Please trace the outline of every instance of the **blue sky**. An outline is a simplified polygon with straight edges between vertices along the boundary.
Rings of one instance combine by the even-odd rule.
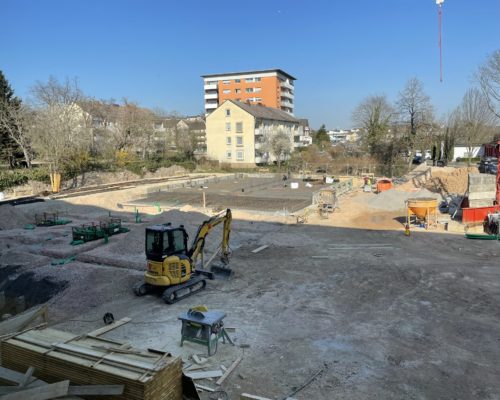
[[[285,0],[227,1],[185,0],[181,1],[137,0],[3,0],[0,6],[2,21],[0,32],[0,66],[18,96],[25,98],[35,81],[46,81],[51,74],[59,78],[78,77],[81,88],[90,96],[104,99],[125,97],[146,107],[157,107],[186,114],[200,113],[203,109],[203,87],[200,75],[244,70],[281,68],[296,77],[295,116],[308,118],[314,129],[324,122],[328,128],[350,128],[352,110],[367,95],[385,93],[393,101],[408,78],[415,76],[421,79],[440,116],[454,108],[472,82],[473,73],[489,54],[500,47],[500,0],[446,0],[443,6],[443,47],[444,83],[439,83],[439,63],[437,41],[437,10],[434,0]]]

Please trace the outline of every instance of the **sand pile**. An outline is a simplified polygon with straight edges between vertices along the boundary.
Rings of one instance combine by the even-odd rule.
[[[432,176],[430,180],[424,186],[431,191],[445,195],[454,193],[459,194],[465,193],[467,189],[468,179],[468,173],[478,173],[477,167],[454,168],[448,167],[442,168],[432,168],[431,172]]]
[[[396,211],[405,209],[405,201],[409,198],[428,198],[430,197],[440,199],[439,195],[426,189],[421,189],[417,191],[408,192],[399,190],[391,189],[372,197],[365,202],[366,206],[375,209],[390,211]]]
[[[0,230],[14,229],[19,228],[23,228],[23,226],[29,223],[33,223],[33,221],[22,213],[22,212],[9,204],[0,205]]]

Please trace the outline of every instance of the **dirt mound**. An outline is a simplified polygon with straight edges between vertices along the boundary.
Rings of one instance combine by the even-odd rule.
[[[422,176],[415,178],[409,180],[403,184],[398,186],[397,189],[400,190],[407,191],[415,189],[425,188],[435,193],[438,193],[444,196],[451,194],[464,194],[467,188],[468,178],[468,173],[478,173],[477,167],[465,167],[461,168],[445,167],[430,167],[430,176]]]
[[[25,225],[34,222],[30,218],[24,215],[20,210],[16,209],[16,207],[9,204],[0,205],[0,230],[4,230],[11,229],[21,228]]]
[[[431,191],[445,195],[452,194],[452,193],[461,194],[465,193],[467,189],[468,179],[468,173],[478,173],[477,167],[453,168],[432,168],[431,172],[432,176],[430,180],[426,182],[425,187]]]

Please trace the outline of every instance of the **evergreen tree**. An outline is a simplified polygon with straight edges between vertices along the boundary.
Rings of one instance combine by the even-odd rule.
[[[321,125],[320,129],[313,134],[313,143],[317,145],[322,149],[326,146],[325,145],[330,143],[330,139],[328,135],[324,124],[322,125]]]
[[[14,140],[10,136],[7,131],[0,126],[0,159],[9,163],[11,167],[15,167],[16,159],[22,158],[23,154],[21,150]],[[20,107],[21,100],[14,96],[14,93],[2,71],[0,69],[0,114],[4,113],[9,106]]]

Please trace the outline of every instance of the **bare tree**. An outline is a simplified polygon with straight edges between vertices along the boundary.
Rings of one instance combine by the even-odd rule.
[[[122,105],[110,105],[107,109],[106,119],[108,122],[104,133],[107,137],[108,144],[116,151],[129,151],[134,148],[140,150],[143,158],[145,157],[152,140],[154,129],[154,116],[149,110],[141,108],[135,103],[124,99]]]
[[[406,138],[409,161],[410,165],[412,161],[412,155],[420,133],[424,130],[428,130],[429,126],[434,123],[434,109],[430,102],[429,96],[425,94],[422,82],[417,78],[411,78],[406,84],[403,90],[399,94],[399,98],[395,106],[399,112],[401,120],[407,127]]]
[[[455,112],[456,123],[459,131],[459,138],[465,142],[469,155],[468,164],[470,165],[473,149],[475,146],[491,139],[487,136],[491,133],[490,129],[495,120],[495,116],[488,107],[488,101],[482,92],[476,88],[469,88],[465,94],[461,103]]]
[[[270,151],[276,159],[279,167],[281,166],[281,162],[286,159],[286,157],[290,155],[292,148],[292,144],[290,136],[282,130],[279,130],[275,133],[269,136],[269,147]]]
[[[8,137],[16,143],[22,151],[27,167],[31,169],[32,152],[30,144],[29,133],[30,129],[32,129],[34,116],[33,110],[23,104],[4,101],[2,105],[0,105],[0,130],[7,133]]]
[[[496,115],[497,118],[500,118],[500,50],[496,50],[479,69],[477,76],[477,79],[480,85],[482,91],[487,101],[488,106],[492,112]]]
[[[366,98],[357,106],[353,113],[352,118],[353,122],[364,130],[365,136],[364,140],[370,154],[379,157],[381,147],[385,146],[392,122],[394,114],[394,110],[388,101],[385,95],[374,95]]]
[[[78,103],[84,100],[84,96],[76,81],[67,79],[62,83],[53,77],[50,77],[47,83],[37,82],[31,90],[36,112],[33,128],[30,132],[30,139],[34,149],[39,156],[50,163],[51,173],[60,173],[65,165],[70,165],[81,158],[82,153],[87,153],[91,140],[91,133],[88,128],[88,121],[89,115],[82,110]]]

